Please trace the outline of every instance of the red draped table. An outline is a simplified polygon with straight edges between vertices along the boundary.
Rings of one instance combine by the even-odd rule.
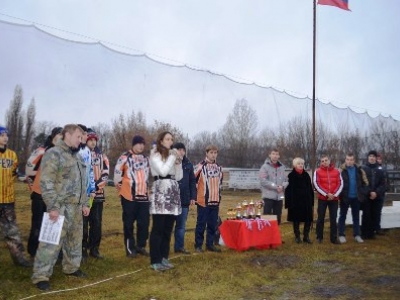
[[[255,220],[225,220],[219,228],[223,241],[227,247],[240,251],[244,251],[250,248],[262,249],[275,248],[282,244],[281,237],[277,221],[275,220],[268,220],[270,226],[266,224],[262,219],[263,223],[259,223]]]

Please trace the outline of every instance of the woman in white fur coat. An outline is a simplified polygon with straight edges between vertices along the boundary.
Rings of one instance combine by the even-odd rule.
[[[157,138],[156,144],[150,155],[150,168],[154,180],[150,197],[150,213],[152,216],[152,227],[150,237],[150,253],[151,267],[156,271],[164,271],[173,268],[173,265],[168,261],[170,246],[171,235],[175,220],[177,215],[181,214],[181,206],[179,186],[178,181],[183,178],[182,159],[176,149],[171,149],[174,141],[173,136],[170,132],[162,132]]]

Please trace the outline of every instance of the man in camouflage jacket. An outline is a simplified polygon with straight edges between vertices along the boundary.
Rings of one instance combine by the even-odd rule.
[[[47,290],[50,288],[49,279],[52,274],[53,267],[56,262],[59,251],[62,247],[63,253],[63,259],[62,266],[65,274],[77,277],[87,277],[80,269],[79,270],[82,257],[82,236],[83,230],[82,219],[82,215],[87,216],[90,212],[88,199],[86,193],[87,180],[85,163],[78,153],[82,135],[82,129],[76,125],[71,124],[65,126],[62,132],[63,138],[51,149],[44,154],[41,165],[41,175],[40,184],[43,198],[51,221],[58,221],[59,214],[65,216],[59,244],[56,245],[40,242],[35,258],[32,278],[32,282],[41,290]]]

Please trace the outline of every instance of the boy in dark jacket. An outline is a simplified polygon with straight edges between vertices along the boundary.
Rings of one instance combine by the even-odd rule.
[[[181,199],[182,213],[178,216],[177,216],[174,235],[175,239],[174,247],[175,253],[191,254],[185,249],[184,244],[184,239],[186,227],[186,223],[189,210],[189,206],[194,205],[197,197],[196,180],[194,173],[194,169],[193,165],[186,155],[186,149],[184,143],[176,143],[174,147],[179,153],[183,159],[182,161],[183,177],[179,182],[180,194]]]
[[[358,243],[364,242],[360,235],[360,219],[359,221],[360,205],[364,200],[368,186],[368,180],[363,169],[355,164],[355,159],[353,153],[346,154],[345,162],[341,167],[341,174],[343,181],[343,188],[340,197],[340,215],[338,224],[339,234],[339,243],[346,243],[345,232],[345,224],[348,208],[351,207],[353,227],[353,232],[354,240]]]
[[[375,226],[379,217],[380,211],[380,202],[384,195],[386,189],[385,182],[385,178],[383,170],[379,169],[379,165],[377,163],[377,153],[374,149],[368,152],[368,163],[362,167],[366,174],[368,179],[369,185],[369,192],[363,204],[362,224],[361,228],[362,234],[363,239],[371,239],[375,238]]]

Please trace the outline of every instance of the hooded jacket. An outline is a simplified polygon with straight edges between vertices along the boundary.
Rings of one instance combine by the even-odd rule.
[[[369,182],[366,174],[364,170],[360,167],[356,165],[354,165],[356,172],[355,171],[356,177],[356,185],[357,197],[360,202],[364,201],[365,197],[369,191]],[[342,164],[341,169],[341,174],[343,181],[343,187],[342,191],[339,196],[341,201],[348,203],[349,197],[348,199],[349,189],[349,176],[347,168],[345,164]]]
[[[190,203],[190,200],[196,200],[197,196],[196,179],[194,172],[194,168],[192,163],[190,161],[185,155],[183,158],[182,162],[183,178],[178,182],[179,184],[181,200],[181,206],[184,207],[189,207]]]
[[[379,199],[383,199],[386,190],[385,179],[385,175],[382,169],[380,169],[378,164],[371,164],[367,163],[364,167],[363,165],[362,168],[365,172],[368,179],[369,185],[369,192],[376,192]]]
[[[274,166],[270,159],[267,159],[260,169],[259,174],[260,183],[262,195],[262,198],[265,198],[275,200],[283,200],[284,196],[284,190],[288,184],[287,178],[285,175],[285,169],[283,165],[279,160],[277,163],[278,167]],[[280,193],[277,192],[277,186],[283,186],[283,191]]]
[[[68,204],[79,204],[83,206],[89,207],[89,200],[86,194],[87,181],[86,170],[86,164],[78,152],[73,152],[63,140],[59,140],[56,145],[44,154],[41,163],[41,172],[40,185],[42,193],[42,197],[46,205],[48,210],[60,210],[61,206]]]

